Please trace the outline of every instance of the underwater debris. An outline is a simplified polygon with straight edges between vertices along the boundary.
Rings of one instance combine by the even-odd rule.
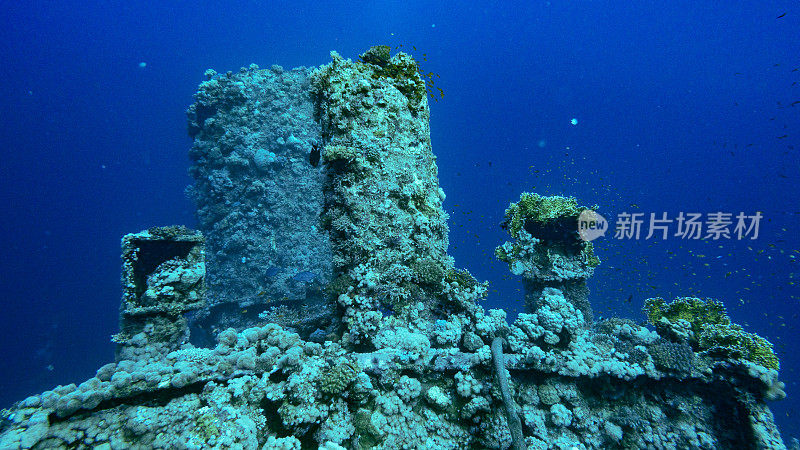
[[[511,203],[505,212],[505,218],[501,225],[515,239],[495,248],[495,256],[508,264],[512,274],[523,276],[526,292],[526,308],[529,312],[535,310],[544,289],[548,287],[558,288],[579,308],[588,322],[592,321],[592,310],[589,304],[586,282],[601,261],[595,256],[592,243],[582,240],[578,232],[578,219],[581,213],[588,210],[593,211],[598,207],[580,207],[575,198],[558,196],[546,197],[533,193],[522,193],[517,203]]]
[[[262,302],[271,295],[257,296],[274,265],[301,267],[330,281],[322,296],[284,297],[266,307],[259,324],[250,326],[237,302],[214,299],[215,307],[200,310],[219,329],[208,349],[186,343],[174,350],[145,341],[148,352],[105,365],[91,379],[33,395],[2,412],[1,448],[319,448],[323,449],[402,448],[640,448],[785,448],[766,402],[785,395],[777,372],[747,359],[732,361],[713,352],[694,352],[688,343],[678,344],[629,320],[609,319],[592,327],[567,290],[544,286],[532,309],[509,324],[504,309],[486,310],[477,302],[486,296],[487,286],[456,266],[447,252],[448,231],[429,134],[427,99],[416,105],[386,77],[372,78],[374,67],[332,55],[333,62],[313,71],[314,116],[300,113],[288,119],[304,129],[318,125],[332,145],[347,149],[355,164],[331,165],[322,171],[310,170],[302,152],[277,175],[285,186],[272,185],[223,139],[224,157],[209,142],[268,118],[218,112],[246,98],[230,79],[258,90],[273,85],[276,77],[285,77],[289,91],[281,91],[277,98],[309,97],[294,81],[309,71],[252,68],[208,80],[189,119],[200,128],[191,153],[219,164],[196,164],[199,194],[198,213],[206,231],[208,273],[215,277],[213,294]],[[521,220],[504,255],[523,261],[535,238]],[[307,202],[320,207],[300,212],[292,180],[311,185],[326,197]],[[591,274],[592,262],[577,244],[559,249],[584,274]],[[175,305],[182,295],[158,288],[146,301],[156,309]],[[687,324],[681,329],[692,331],[691,322],[665,304],[653,310]],[[288,231],[275,231],[263,217],[273,215],[285,219]],[[273,322],[289,319],[286,328],[308,323],[308,339]],[[393,136],[382,129],[390,109],[399,123]],[[564,235],[536,226],[532,229],[555,243]],[[321,213],[327,217],[320,233],[309,233]],[[268,192],[279,200],[260,207],[256,201]],[[284,140],[275,151],[296,152],[299,147]],[[173,267],[176,258],[169,257],[149,267]],[[719,333],[708,336],[723,345],[730,336]],[[248,265],[233,264],[247,248]],[[314,315],[338,319],[320,326]],[[706,313],[705,320],[725,324]],[[213,104],[204,96],[215,91]]]
[[[324,228],[330,232],[335,270],[339,275],[334,292],[350,289],[335,298],[344,311],[345,340],[372,348],[376,322],[386,313],[398,313],[417,310],[420,303],[424,305],[420,314],[427,315],[449,301],[443,275],[454,265],[446,253],[448,242],[447,215],[441,207],[445,195],[439,187],[436,167],[428,130],[429,110],[422,83],[413,57],[401,52],[387,59],[387,48],[374,48],[361,56],[361,62],[346,60],[333,51],[331,63],[317,70],[312,84],[326,144],[322,157],[327,162],[328,189],[325,194]],[[343,280],[352,280],[352,286],[340,285]]]
[[[509,385],[502,348],[505,341],[500,337],[496,337],[492,342],[491,346],[492,356],[495,374],[501,393],[508,425],[512,440],[512,447],[516,450],[521,450],[525,448],[521,421],[517,412],[519,408],[511,395]]]
[[[153,352],[159,353],[177,349],[188,341],[189,329],[185,314],[205,306],[205,265],[204,238],[200,233],[181,226],[151,228],[142,232],[125,235],[122,240],[123,279],[123,290],[120,314],[120,332],[112,337],[112,341],[118,344],[117,359],[137,359],[145,357]]]
[[[192,148],[189,152],[192,162],[189,172],[195,183],[187,190],[197,207],[198,228],[206,238],[208,306],[197,312],[196,324],[209,336],[213,336],[212,324],[223,329],[230,327],[239,329],[262,324],[256,314],[264,308],[251,309],[252,314],[231,314],[266,300],[287,297],[298,312],[310,294],[308,284],[291,279],[295,272],[285,273],[285,268],[297,268],[314,273],[321,284],[333,278],[331,245],[328,233],[319,226],[323,203],[323,174],[311,164],[310,150],[321,147],[324,140],[319,125],[314,119],[314,105],[308,88],[313,68],[286,70],[277,65],[264,69],[252,65],[234,73],[224,74],[208,71],[207,80],[201,83],[188,112]],[[335,321],[331,307],[329,322]]]

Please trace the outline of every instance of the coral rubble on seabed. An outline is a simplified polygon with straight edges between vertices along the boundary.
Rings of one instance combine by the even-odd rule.
[[[121,352],[117,361],[101,367],[92,379],[31,396],[5,411],[0,448],[357,448],[528,448],[532,449],[681,448],[784,448],[766,402],[784,397],[783,386],[770,360],[742,351],[708,351],[732,340],[719,334],[711,347],[678,333],[712,315],[695,314],[689,320],[658,302],[657,333],[623,318],[594,322],[581,311],[587,306],[548,280],[527,292],[529,309],[509,325],[504,310],[485,310],[479,304],[488,287],[454,265],[447,253],[447,226],[429,138],[427,100],[413,59],[402,53],[389,57],[375,49],[356,63],[333,54],[333,62],[312,72],[308,86],[323,143],[319,229],[329,238],[330,282],[318,293],[331,308],[324,335],[293,329],[292,323],[237,326],[234,316],[227,316],[211,348],[201,348],[144,325],[120,344],[157,351]],[[538,227],[512,223],[512,241],[504,252],[513,269],[515,257],[532,274],[548,264],[535,256],[553,240]],[[186,293],[163,300],[189,299],[191,289],[204,290],[202,284],[182,284],[174,269],[198,269],[181,252],[148,269],[156,276],[141,276],[139,290],[169,293],[173,282]],[[222,227],[206,236],[206,245],[224,253],[208,259],[205,273],[222,291],[235,292],[224,284],[247,275],[231,267],[236,255]],[[273,76],[251,69],[212,78],[244,92]],[[227,88],[212,94],[217,108],[204,109],[205,125],[242,101]],[[581,252],[565,252],[588,277],[596,262]],[[232,203],[234,229],[250,219]],[[286,310],[305,317],[288,296]],[[261,261],[254,271],[268,273]]]

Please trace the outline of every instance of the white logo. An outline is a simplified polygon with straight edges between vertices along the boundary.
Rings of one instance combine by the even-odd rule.
[[[592,210],[586,209],[581,212],[578,218],[578,230],[580,238],[584,241],[591,241],[599,237],[604,236],[608,228],[608,222],[603,216]]]

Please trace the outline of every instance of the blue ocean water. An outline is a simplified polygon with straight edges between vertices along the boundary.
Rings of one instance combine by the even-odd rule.
[[[185,111],[207,67],[222,72],[249,65],[314,66],[328,62],[331,49],[353,59],[373,44],[400,46],[420,60],[423,70],[436,73],[445,97],[431,105],[433,146],[451,220],[451,252],[459,266],[492,283],[486,306],[522,309],[521,284],[492,254],[507,237],[499,226],[504,208],[523,191],[576,196],[582,204],[596,204],[612,224],[620,213],[666,214],[673,219],[680,213],[762,213],[758,239],[615,239],[612,232],[595,242],[602,264],[589,284],[596,315],[641,318],[644,298],[694,295],[724,300],[734,321],[774,342],[789,398],[771,405],[785,437],[800,436],[797,339],[800,291],[798,287],[800,128],[800,8],[796,2],[735,2],[724,5],[683,1],[609,2],[530,2],[463,5],[423,2],[126,2],[25,2],[4,7],[0,15],[0,100],[3,109],[0,124],[0,196],[5,204],[0,247],[0,407],[55,385],[85,380],[114,355],[109,336],[116,332],[120,293],[119,238],[154,225],[195,224],[194,207],[185,195],[189,147]]]

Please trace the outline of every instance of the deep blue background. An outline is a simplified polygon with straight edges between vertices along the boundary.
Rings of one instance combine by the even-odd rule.
[[[330,49],[353,59],[372,44],[415,46],[424,70],[437,73],[446,98],[432,105],[432,137],[451,220],[451,251],[458,264],[493,284],[488,306],[520,307],[520,284],[491,253],[505,238],[498,226],[504,208],[524,190],[575,196],[613,220],[618,212],[764,212],[759,238],[754,241],[615,241],[610,235],[596,242],[603,263],[591,283],[596,314],[641,318],[641,303],[649,296],[701,295],[724,299],[734,320],[775,342],[790,398],[772,405],[786,438],[798,435],[798,344],[800,217],[799,163],[800,97],[800,6],[795,2],[701,2],[676,0],[638,2],[595,1],[498,3],[458,9],[446,2],[253,2],[24,2],[4,5],[0,18],[0,192],[4,211],[0,238],[0,406],[56,385],[82,381],[114,356],[109,336],[115,332],[119,299],[119,238],[154,225],[194,224],[193,207],[182,192],[189,181],[185,111],[205,69],[234,70],[252,63],[289,67],[327,63]]]

